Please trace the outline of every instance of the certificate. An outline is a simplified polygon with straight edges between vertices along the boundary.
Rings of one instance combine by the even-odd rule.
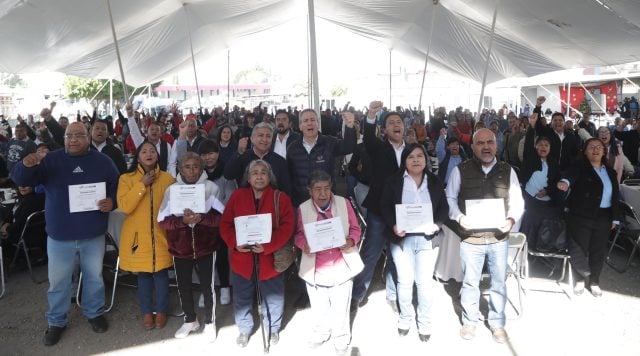
[[[170,185],[170,213],[174,215],[183,215],[185,209],[189,209],[196,213],[206,213],[208,210],[205,205],[206,200],[205,197],[205,184],[191,184],[187,185]]]
[[[430,235],[435,231],[433,220],[432,203],[426,203],[424,204],[395,204],[396,220],[396,229],[399,231],[403,231],[407,233],[422,233]]]
[[[261,244],[268,243],[271,241],[272,224],[272,218],[270,213],[262,214],[234,217],[234,224],[236,232],[236,236],[237,246]]]
[[[106,198],[106,186],[105,182],[97,182],[95,183],[81,184],[68,186],[69,198],[69,203],[70,213],[82,212],[99,210],[98,206],[98,202]]]
[[[466,214],[465,223],[472,229],[499,229],[505,225],[506,215],[503,199],[479,199],[475,200],[465,200]]]
[[[346,242],[345,232],[340,218],[336,217],[337,218],[326,219],[311,223],[304,224],[304,231],[309,248],[311,253],[322,251],[343,246]]]

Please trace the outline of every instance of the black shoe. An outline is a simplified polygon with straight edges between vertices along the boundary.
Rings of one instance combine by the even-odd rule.
[[[249,336],[250,335],[241,333],[237,338],[236,340],[236,344],[240,347],[243,348],[247,346],[249,340]]]
[[[108,329],[108,324],[106,318],[102,315],[92,319],[88,319],[89,322],[94,332],[99,333],[103,333],[107,331]]]
[[[398,328],[397,331],[398,329],[398,335],[404,337],[402,336],[407,336],[409,332],[409,329],[402,329]]]
[[[420,334],[419,333],[419,338],[421,342],[428,342],[430,338],[430,335]]]
[[[273,333],[271,333],[270,340],[270,345],[277,345],[279,341],[279,333],[275,332]]]
[[[49,326],[45,333],[43,340],[44,345],[46,346],[50,346],[54,345],[58,343],[60,339],[62,334],[66,327]]]

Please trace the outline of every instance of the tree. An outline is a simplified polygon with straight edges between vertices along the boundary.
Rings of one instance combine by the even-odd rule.
[[[335,85],[331,88],[330,93],[332,97],[338,97],[346,95],[348,92],[348,88],[342,85]]]
[[[0,73],[0,84],[9,87],[9,88],[24,87],[26,83],[23,80],[18,74],[2,73]]]
[[[256,67],[251,69],[241,71],[237,73],[234,79],[234,84],[257,84],[268,83],[272,75],[270,70],[262,67],[256,64]]]
[[[73,76],[65,76],[64,85],[68,98],[75,99],[85,98],[90,99],[95,97],[96,102],[109,99],[110,95],[109,80],[105,79],[89,79]],[[122,82],[113,79],[113,99],[124,100],[124,92]],[[129,95],[133,93],[134,87],[127,85]]]

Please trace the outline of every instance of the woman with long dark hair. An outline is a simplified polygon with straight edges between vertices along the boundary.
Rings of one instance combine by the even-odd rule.
[[[607,243],[609,238],[610,232],[617,225],[619,188],[615,171],[607,165],[607,153],[605,144],[598,138],[591,138],[586,141],[583,148],[583,156],[563,177],[557,185],[558,189],[566,192],[571,189],[567,204],[569,209],[568,230],[570,237],[569,250],[572,265],[577,274],[576,284],[573,291],[577,295],[581,295],[585,287],[585,282],[588,278],[591,293],[596,297],[600,297],[602,292],[599,286],[601,273],[605,260]]]

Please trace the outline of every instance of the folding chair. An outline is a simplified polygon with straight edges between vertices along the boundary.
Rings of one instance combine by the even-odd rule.
[[[526,285],[526,290],[536,290],[550,292],[565,293],[570,300],[572,299],[571,292],[573,285],[573,279],[572,268],[570,262],[570,256],[568,251],[558,252],[541,252],[533,250],[527,248],[527,256],[539,257],[545,259],[558,259],[562,260],[562,272],[560,278],[556,280],[556,284],[561,287],[561,291],[533,289]],[[530,270],[528,258],[525,258],[524,265],[523,263],[525,279],[528,281],[530,277]],[[565,278],[565,276],[568,276],[568,282],[567,289],[561,285]],[[556,267],[547,262],[545,262],[553,268],[552,269],[548,276],[551,276]]]
[[[624,273],[628,268],[640,245],[640,220],[633,207],[623,201],[619,201],[619,205],[622,216],[621,222],[617,229],[607,255],[606,259],[606,263],[615,270],[620,273]],[[619,244],[618,241],[621,236],[633,246],[630,254],[624,267],[618,267],[611,259],[611,253],[616,246],[624,251],[624,247]]]
[[[11,269],[15,267],[20,252],[24,253],[27,264],[32,281],[37,284],[44,283],[47,279],[41,280],[36,280],[33,271],[29,251],[34,248],[27,245],[26,239],[30,238],[34,239],[41,238],[46,238],[46,233],[45,229],[46,225],[44,210],[40,211],[37,211],[29,215],[26,221],[16,246],[16,250],[10,267]],[[46,254],[46,251],[42,252]]]
[[[361,238],[358,247],[359,252],[364,241],[367,225],[366,221],[362,214],[359,206],[356,201],[353,197],[349,197],[349,200],[358,220],[358,222],[361,228]]]
[[[4,268],[3,251],[1,245],[0,247],[0,288],[1,286],[0,298],[4,297],[5,291],[5,281]]]
[[[632,186],[639,186],[640,184],[640,179],[627,179],[623,181],[622,184]]]
[[[518,307],[514,304],[511,298],[507,298],[509,302],[516,312],[518,318],[522,316],[524,309],[524,289],[522,280],[526,278],[525,274],[523,272],[527,257],[527,242],[525,234],[518,232],[511,232],[509,235],[509,250],[507,270],[507,280],[511,277],[515,279],[518,291]]]

